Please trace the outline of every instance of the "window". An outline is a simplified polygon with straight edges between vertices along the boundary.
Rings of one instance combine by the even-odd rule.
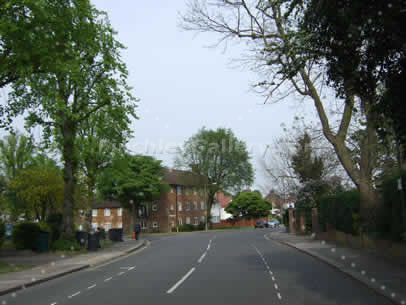
[[[171,221],[171,228],[174,228],[175,226],[175,222],[173,221]]]
[[[97,209],[92,209],[92,216],[95,216],[93,217],[97,216]]]
[[[152,211],[157,211],[158,207],[157,204],[153,204],[152,207]]]
[[[172,203],[170,206],[170,210],[174,210],[174,205]]]
[[[179,217],[178,220],[178,224],[181,225],[182,225],[183,221],[182,223],[182,217]]]
[[[220,221],[220,216],[212,216],[211,222],[214,223],[219,223]]]
[[[194,217],[194,225],[198,225],[199,223],[199,219],[196,215],[196,217]]]
[[[180,196],[182,194],[182,190],[181,186],[177,186],[177,192]]]
[[[187,201],[186,204],[186,210],[190,210],[190,201]]]
[[[158,223],[159,222],[155,221],[153,223],[153,228],[158,228]]]
[[[198,208],[198,206],[197,201],[195,201],[193,202],[194,210],[197,210]]]
[[[203,200],[201,200],[201,210],[204,210],[205,208],[205,204]]]
[[[110,216],[111,214],[111,212],[109,208],[105,208],[104,212],[104,216]]]
[[[141,227],[142,229],[146,229],[147,227],[146,223],[143,219],[143,221],[141,221]]]
[[[122,228],[122,223],[121,222],[117,224],[117,228]]]
[[[197,195],[197,189],[195,186],[193,189],[193,194],[196,195]]]
[[[107,231],[111,229],[111,223],[105,223],[104,227],[105,231]]]
[[[171,186],[170,189],[170,193],[173,193],[174,191],[174,187]]]
[[[200,222],[203,223],[205,223],[205,216],[201,216],[200,218]]]
[[[190,217],[186,217],[186,224],[190,224]]]
[[[118,208],[117,212],[117,216],[122,216],[122,208]]]
[[[182,211],[182,202],[178,202],[178,211]]]
[[[92,223],[92,227],[93,229],[97,229],[98,225],[98,223],[94,223],[96,222]]]

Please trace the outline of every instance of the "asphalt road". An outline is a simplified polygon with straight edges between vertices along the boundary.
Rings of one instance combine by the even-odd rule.
[[[263,235],[271,229],[253,229],[218,232],[209,232],[147,237],[151,242],[149,246],[143,250],[105,265],[71,274],[15,293],[0,297],[1,305],[131,305],[159,305],[163,304],[178,305],[186,304],[201,305],[214,304],[223,305],[283,304],[296,305],[328,305],[333,304],[348,305],[357,304],[380,305],[391,304],[388,300],[376,294],[361,284],[318,260],[294,249],[265,239]]]

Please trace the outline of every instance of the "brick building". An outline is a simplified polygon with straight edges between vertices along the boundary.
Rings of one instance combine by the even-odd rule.
[[[176,224],[180,225],[187,224],[198,225],[205,222],[206,208],[206,190],[207,178],[196,175],[190,172],[170,169],[165,169],[164,180],[171,187],[169,192],[161,194],[157,200],[143,203],[137,212],[137,222],[141,224],[143,232],[168,232],[176,228]],[[130,232],[130,211],[122,208],[118,201],[110,200],[106,200],[101,203],[94,203],[92,213],[92,227],[102,227],[107,230],[111,228],[123,228],[126,233]]]

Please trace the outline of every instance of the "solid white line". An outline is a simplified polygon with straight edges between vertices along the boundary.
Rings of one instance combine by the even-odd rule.
[[[87,289],[91,289],[97,286],[95,285],[97,284],[94,284],[88,287],[87,288]]]
[[[198,263],[201,263],[205,257],[207,253],[208,252],[204,252],[200,258],[199,257]]]
[[[278,290],[278,285],[276,284],[274,284],[275,289]]]
[[[70,296],[68,296],[68,298],[72,298],[80,294],[80,291],[79,291],[74,294]]]
[[[103,281],[106,282],[112,279],[112,277],[110,277],[106,279]]]
[[[279,298],[281,301],[282,297],[280,293],[277,293],[278,298]]]
[[[182,277],[178,282],[167,291],[168,294],[170,294],[179,286],[194,272],[196,268],[194,266],[189,272]]]

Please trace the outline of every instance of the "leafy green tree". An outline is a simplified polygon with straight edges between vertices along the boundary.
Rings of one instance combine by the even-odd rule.
[[[76,146],[78,131],[82,122],[101,111],[105,111],[107,119],[118,124],[129,124],[131,117],[135,117],[135,100],[131,94],[131,89],[127,83],[128,72],[120,56],[120,50],[124,48],[122,44],[115,39],[115,34],[106,15],[92,6],[89,0],[67,0],[65,1],[41,1],[46,16],[46,21],[40,29],[43,40],[39,47],[49,48],[53,63],[44,73],[37,73],[20,78],[13,83],[9,101],[6,107],[6,112],[11,118],[28,111],[27,121],[29,128],[38,125],[43,127],[45,139],[52,139],[53,136],[61,152],[64,168],[63,173],[64,185],[63,230],[68,238],[72,238],[73,228],[73,218],[75,174],[78,168],[78,152]]]
[[[136,212],[142,203],[151,201],[157,198],[163,192],[169,191],[169,186],[163,181],[164,171],[160,160],[157,160],[150,156],[136,155],[132,155],[125,153],[115,155],[111,163],[102,173],[98,178],[97,186],[104,198],[108,197],[118,199],[123,207],[132,210],[131,225],[132,229],[136,219]]]
[[[377,199],[377,193],[374,185],[373,172],[376,167],[377,136],[376,131],[376,114],[370,111],[371,104],[368,98],[358,95],[351,84],[354,79],[353,74],[349,80],[347,71],[341,71],[345,85],[349,82],[350,86],[344,86],[344,90],[337,98],[342,107],[341,113],[329,118],[328,105],[330,104],[324,92],[332,92],[326,86],[328,77],[323,75],[328,68],[325,61],[319,60],[306,43],[308,37],[318,31],[308,32],[298,26],[305,9],[303,1],[289,0],[274,1],[252,0],[233,1],[229,0],[220,0],[211,2],[209,6],[205,0],[190,0],[186,13],[181,16],[181,25],[184,29],[199,32],[214,32],[220,36],[220,42],[235,39],[245,41],[249,49],[253,51],[252,62],[253,67],[264,79],[255,85],[266,97],[266,101],[270,100],[277,101],[283,100],[291,94],[298,95],[313,103],[321,124],[323,134],[332,146],[347,174],[360,191],[363,215],[366,220],[371,207],[376,207]],[[352,157],[348,144],[350,127],[355,123],[354,116],[359,109],[365,110],[362,122],[362,134],[360,160],[359,165]],[[325,35],[324,40],[331,39],[331,35]],[[352,1],[340,1],[345,4]],[[331,123],[339,120],[338,124]],[[353,16],[352,20],[359,18]],[[345,48],[344,44],[341,49]]]
[[[31,168],[22,170],[11,180],[8,187],[10,192],[18,199],[17,202],[22,204],[14,207],[13,211],[15,215],[25,214],[26,219],[33,219],[44,222],[49,214],[60,212],[62,208],[63,196],[63,180],[61,175],[52,170],[44,168]]]
[[[178,150],[178,154],[175,161],[176,166],[182,168],[190,170],[194,173],[202,176],[207,177],[207,215],[209,218],[214,199],[215,193],[221,190],[236,191],[238,192],[252,184],[254,175],[248,152],[245,143],[237,138],[234,134],[231,129],[218,128],[217,130],[209,130],[202,128],[184,143],[183,148]]]
[[[22,169],[28,167],[32,160],[35,149],[35,147],[31,139],[19,133],[11,133],[3,138],[0,142],[0,154],[1,168],[4,173],[5,177],[9,180],[16,176],[17,172]]]
[[[252,192],[242,192],[236,195],[230,203],[226,206],[225,211],[231,214],[235,217],[249,218],[253,218],[264,217],[269,215],[272,208],[272,204],[268,201],[263,198],[259,191],[254,191]]]
[[[311,180],[319,180],[322,178],[324,169],[324,163],[321,157],[314,156],[313,150],[311,144],[311,139],[308,133],[305,132],[298,140],[297,144],[295,145],[296,149],[295,153],[292,156],[292,165],[295,172],[298,176],[301,183],[305,183]]]

